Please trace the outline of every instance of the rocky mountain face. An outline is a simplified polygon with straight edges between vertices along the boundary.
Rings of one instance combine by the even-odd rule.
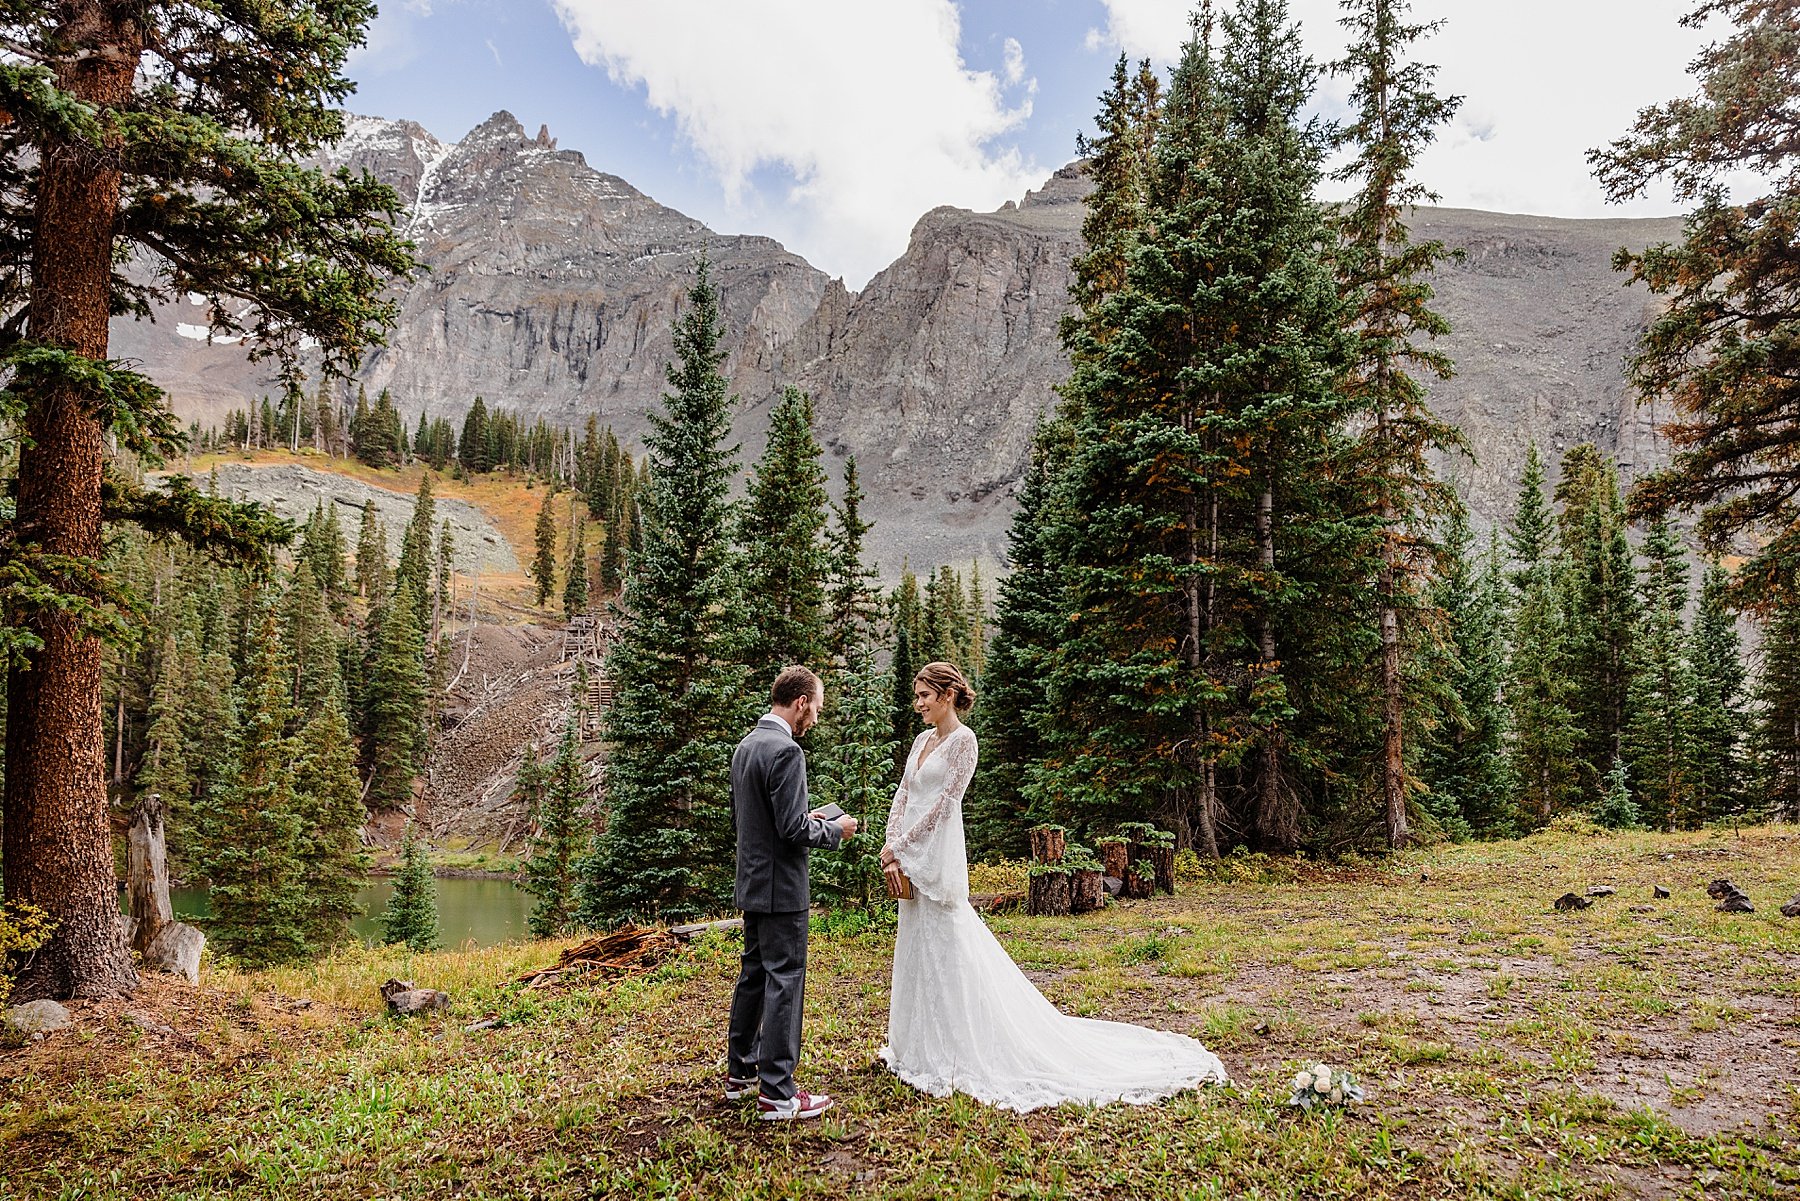
[[[401,314],[388,346],[370,354],[362,373],[369,388],[390,387],[410,423],[417,411],[456,415],[475,397],[576,426],[593,413],[632,441],[641,436],[672,352],[669,328],[703,254],[720,289],[745,460],[760,452],[769,409],[785,384],[811,391],[833,467],[856,454],[869,490],[873,551],[890,579],[906,557],[916,566],[1002,557],[1012,489],[1021,473],[1033,423],[1066,370],[1056,335],[1082,216],[1083,179],[1066,167],[1035,192],[990,214],[940,207],[920,218],[905,253],[856,295],[766,237],[721,235],[648,197],[501,112],[453,145],[411,123],[358,117],[325,161],[369,169],[395,187],[427,271],[400,290]],[[1433,407],[1468,431],[1476,459],[1445,465],[1485,522],[1509,511],[1527,442],[1536,439],[1553,465],[1563,448],[1589,439],[1620,458],[1629,475],[1663,459],[1650,412],[1636,409],[1623,383],[1622,363],[1655,304],[1610,269],[1613,250],[1677,237],[1679,220],[1564,220],[1429,208],[1415,214],[1414,231],[1465,251],[1433,281],[1454,331],[1444,347],[1459,365],[1455,379],[1430,382]],[[269,387],[238,346],[207,345],[200,310],[178,303],[153,325],[115,322],[113,354],[141,359],[184,416],[210,420]]]

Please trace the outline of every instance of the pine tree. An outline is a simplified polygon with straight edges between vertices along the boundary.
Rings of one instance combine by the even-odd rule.
[[[1754,688],[1757,712],[1752,738],[1756,793],[1767,816],[1800,821],[1800,606],[1786,602],[1763,609],[1760,669]]]
[[[453,534],[449,521],[445,519],[441,524],[437,540],[436,559],[436,577],[432,610],[431,643],[436,646],[442,633],[445,616],[451,613],[454,601],[454,566],[455,546]]]
[[[1630,773],[1638,782],[1635,799],[1637,814],[1670,831],[1694,823],[1698,816],[1693,796],[1693,682],[1687,657],[1683,616],[1688,600],[1688,577],[1684,551],[1667,518],[1659,517],[1650,524],[1642,549],[1645,561],[1640,580],[1643,618],[1630,688],[1630,717],[1623,741]]]
[[[357,896],[369,869],[369,858],[362,845],[362,831],[366,818],[355,763],[356,750],[342,702],[335,686],[319,695],[298,735],[293,784],[296,812],[301,824],[297,850],[301,866],[301,915],[298,923],[310,951],[330,949],[350,938],[350,922],[364,912]]]
[[[1034,434],[1031,458],[1019,488],[1017,505],[1009,531],[1007,563],[1011,570],[1000,585],[993,643],[982,685],[982,768],[972,783],[965,805],[969,853],[979,858],[1022,858],[1029,827],[1051,814],[1029,812],[1024,800],[1028,773],[1048,756],[1044,731],[1052,720],[1047,710],[1045,667],[1064,618],[1059,574],[1046,536],[1053,523],[1044,508],[1052,503],[1053,455],[1068,433],[1066,424],[1044,423]],[[1216,858],[1217,842],[1203,852]]]
[[[867,642],[852,645],[849,662],[838,675],[830,712],[832,738],[816,766],[820,802],[834,802],[867,824],[857,838],[832,855],[812,858],[812,874],[824,895],[868,907],[877,896],[885,896],[879,854],[885,840],[886,819],[893,795],[891,767],[896,749],[888,707],[893,684],[877,662]]]
[[[554,582],[556,558],[556,524],[553,510],[555,490],[549,487],[545,493],[534,529],[534,556],[531,567],[531,573],[536,583],[536,603],[543,607],[554,590]]]
[[[1383,744],[1379,774],[1388,845],[1397,849],[1408,842],[1406,714],[1412,706],[1403,644],[1427,586],[1431,561],[1430,525],[1451,508],[1453,497],[1435,475],[1428,456],[1466,448],[1460,432],[1431,413],[1424,388],[1408,369],[1418,367],[1443,380],[1452,374],[1449,358],[1421,341],[1447,335],[1449,324],[1429,306],[1433,291],[1425,279],[1451,252],[1439,241],[1412,242],[1404,211],[1438,197],[1410,176],[1420,155],[1460,106],[1460,98],[1441,98],[1430,87],[1436,68],[1404,61],[1410,45],[1438,28],[1438,23],[1407,24],[1408,0],[1351,0],[1341,23],[1351,32],[1348,56],[1332,69],[1351,78],[1354,118],[1340,136],[1356,157],[1333,176],[1358,188],[1337,218],[1339,276],[1357,334],[1353,364],[1346,380],[1351,401],[1369,420],[1349,459],[1381,524],[1376,586]]]
[[[364,506],[356,552],[355,567],[356,581],[359,594],[372,603],[386,592],[388,579],[387,541],[383,528],[377,517],[374,501],[369,499]]]
[[[184,645],[172,629],[164,638],[159,672],[151,694],[146,754],[136,779],[138,794],[159,796],[166,812],[184,814],[193,793],[195,782],[190,766],[186,733],[187,719],[185,708],[189,693],[187,674],[191,645]]]
[[[1155,816],[1180,823],[1184,837],[1215,847],[1223,816],[1216,769],[1228,757],[1238,775],[1241,825],[1260,846],[1288,850],[1301,841],[1310,749],[1296,686],[1319,667],[1340,626],[1299,620],[1339,612],[1347,602],[1321,591],[1361,571],[1322,554],[1354,544],[1325,456],[1346,413],[1340,379],[1350,347],[1335,279],[1326,260],[1324,214],[1312,195],[1325,148],[1321,128],[1300,118],[1315,76],[1280,0],[1248,0],[1221,20],[1223,42],[1215,58],[1204,23],[1184,50],[1162,109],[1146,217],[1127,254],[1126,282],[1066,331],[1072,370],[1062,392],[1074,417],[1073,453],[1057,481],[1060,511],[1071,515],[1052,535],[1064,583],[1066,626],[1055,640],[1049,671],[1050,752],[1030,787],[1035,798],[1088,825]]]
[[[618,635],[606,667],[616,692],[605,726],[610,747],[605,832],[582,863],[581,918],[587,925],[603,925],[627,915],[680,918],[724,904],[730,890],[729,756],[747,718],[740,638],[739,578],[730,538],[735,524],[728,491],[736,468],[736,449],[727,444],[732,406],[722,368],[725,356],[717,294],[704,264],[673,331],[678,362],[669,366],[661,410],[652,413],[646,443],[650,471],[640,550],[635,550]]]
[[[855,456],[846,460],[842,498],[832,504],[832,523],[827,533],[829,573],[827,584],[825,634],[826,652],[834,669],[847,669],[853,648],[872,637],[880,611],[877,567],[864,561],[866,539],[874,523],[862,519],[861,510],[866,495],[861,488]]]
[[[296,747],[284,731],[291,714],[289,670],[275,614],[266,608],[256,623],[251,657],[241,684],[238,703],[242,716],[235,779],[204,799],[196,840],[199,865],[209,885],[211,916],[207,924],[213,941],[232,955],[254,966],[293,960],[307,953],[306,906],[300,848],[304,824],[294,801],[292,774]]]
[[[582,813],[586,793],[579,739],[580,711],[572,704],[557,754],[539,776],[540,803],[535,812],[536,829],[531,856],[524,865],[525,887],[537,900],[528,921],[533,936],[546,939],[568,933],[574,928],[577,899],[577,863],[587,844],[587,829]]]
[[[813,405],[808,395],[790,386],[772,413],[767,448],[752,470],[737,537],[742,548],[747,629],[746,662],[752,680],[772,680],[784,666],[801,663],[823,669],[825,662],[826,581],[830,568],[826,538],[828,496],[821,448],[813,432]]]
[[[436,522],[436,513],[430,471],[423,473],[411,516],[403,535],[399,560],[394,576],[395,590],[408,592],[414,599],[413,624],[423,640],[432,627],[433,564],[432,545]]]
[[[1688,671],[1693,683],[1690,778],[1696,819],[1706,822],[1742,812],[1744,805],[1743,741],[1750,722],[1744,710],[1745,669],[1735,619],[1728,606],[1729,581],[1723,568],[1715,562],[1704,571],[1700,600],[1688,642]]]
[[[1537,825],[1578,803],[1584,764],[1576,758],[1584,736],[1573,710],[1574,684],[1568,669],[1568,593],[1566,575],[1551,543],[1551,522],[1543,490],[1543,473],[1535,445],[1530,448],[1508,537],[1514,563],[1512,582],[1516,594],[1504,691],[1510,732],[1509,770],[1517,786],[1521,821]]]
[[[418,837],[416,829],[409,822],[403,839],[401,864],[387,908],[381,917],[385,941],[390,944],[404,944],[414,952],[427,952],[436,948],[439,942],[439,919],[435,884],[424,846]]]
[[[290,578],[283,614],[283,637],[293,671],[292,701],[299,714],[313,714],[327,695],[341,694],[341,678],[338,665],[339,648],[336,630],[324,594],[316,583],[309,564],[303,560],[296,565]]]
[[[572,530],[569,561],[563,595],[565,614],[571,619],[589,608],[589,597],[585,524],[578,520]]]
[[[1441,717],[1421,756],[1420,773],[1428,789],[1424,804],[1441,825],[1453,835],[1509,837],[1518,833],[1505,750],[1506,718],[1500,695],[1506,671],[1506,592],[1497,533],[1491,535],[1488,550],[1478,560],[1472,556],[1473,536],[1464,506],[1454,507],[1443,542],[1450,565],[1434,586],[1433,603],[1444,615],[1455,664],[1450,690],[1457,703]]]
[[[458,460],[469,474],[480,474],[492,470],[495,465],[491,452],[488,410],[482,397],[477,396],[465,416],[457,451]]]
[[[1569,607],[1565,616],[1567,668],[1573,678],[1570,706],[1584,735],[1577,748],[1585,791],[1594,796],[1601,790],[1600,767],[1623,753],[1624,733],[1631,723],[1630,690],[1639,607],[1616,465],[1589,443],[1566,452],[1555,496],[1562,505],[1558,524]]]
[[[315,581],[335,606],[345,588],[345,542],[335,503],[328,511],[321,500],[304,528],[301,545],[297,558],[308,566]]]
[[[422,762],[425,745],[426,676],[422,641],[412,618],[417,608],[411,592],[403,589],[370,613],[369,658],[364,680],[361,756],[370,806],[400,809],[411,803],[413,782]]]
[[[1613,829],[1633,829],[1639,825],[1640,817],[1639,809],[1633,798],[1628,781],[1629,770],[1622,758],[1614,757],[1610,771],[1604,776],[1604,787],[1594,811],[1594,818],[1598,824]]]
[[[258,353],[274,356],[284,383],[299,379],[302,350],[328,374],[342,373],[396,312],[386,284],[413,264],[401,234],[386,220],[399,206],[392,190],[367,176],[331,175],[299,164],[344,131],[337,105],[352,86],[339,73],[374,12],[366,2],[338,5],[322,20],[315,5],[276,0],[230,12],[190,0],[152,5],[75,1],[7,6],[0,18],[7,121],[0,149],[8,198],[0,213],[0,239],[9,249],[0,278],[9,318],[0,371],[9,381],[0,407],[21,448],[8,522],[31,535],[14,538],[0,600],[9,616],[3,645],[20,656],[8,684],[4,814],[0,821],[6,902],[36,904],[54,921],[52,936],[26,966],[16,997],[104,997],[129,992],[137,982],[119,924],[101,729],[102,635],[123,633],[117,594],[102,564],[106,521],[136,521],[255,562],[287,531],[264,511],[204,498],[179,476],[153,491],[115,471],[118,450],[153,464],[181,453],[181,429],[151,381],[109,355],[110,317],[148,316],[154,305],[192,291],[203,297],[214,333],[255,336]]]
[[[1662,427],[1677,451],[1673,463],[1642,478],[1633,490],[1633,514],[1700,509],[1698,533],[1709,552],[1724,553],[1742,532],[1756,533],[1757,550],[1734,577],[1734,588],[1747,602],[1772,602],[1793,585],[1792,566],[1800,549],[1800,466],[1793,449],[1800,441],[1800,280],[1790,266],[1795,227],[1800,224],[1800,144],[1792,137],[1792,109],[1800,97],[1800,73],[1794,72],[1794,20],[1790,5],[1763,0],[1697,0],[1683,24],[1696,28],[1724,19],[1730,32],[1703,50],[1692,63],[1699,87],[1693,95],[1641,110],[1631,132],[1587,156],[1610,201],[1624,202],[1666,178],[1678,201],[1696,205],[1686,220],[1681,242],[1616,253],[1614,265],[1664,298],[1628,365],[1629,381],[1642,402],[1666,402],[1677,418]],[[1735,203],[1727,188],[1740,175],[1761,180],[1767,192],[1748,203]]]

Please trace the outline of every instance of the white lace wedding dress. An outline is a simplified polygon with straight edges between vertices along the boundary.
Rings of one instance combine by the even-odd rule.
[[[1227,1081],[1222,1063],[1199,1042],[1181,1035],[1133,1025],[1065,1016],[1043,997],[1019,969],[970,904],[961,801],[977,762],[977,739],[968,726],[960,726],[919,765],[929,729],[914,742],[889,820],[887,842],[913,886],[914,899],[900,901],[887,1045],[880,1055],[903,1081],[934,1096],[960,1091],[995,1107],[1024,1111],[1063,1103],[1148,1103],[1208,1081]]]

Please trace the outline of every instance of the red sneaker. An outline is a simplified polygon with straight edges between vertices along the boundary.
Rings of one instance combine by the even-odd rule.
[[[759,1119],[765,1121],[784,1121],[814,1118],[833,1107],[833,1100],[827,1095],[799,1091],[793,1098],[785,1100],[774,1099],[758,1095]]]
[[[738,1078],[727,1075],[725,1079],[723,1094],[726,1101],[735,1101],[747,1098],[758,1093],[758,1079],[754,1077],[748,1078]]]

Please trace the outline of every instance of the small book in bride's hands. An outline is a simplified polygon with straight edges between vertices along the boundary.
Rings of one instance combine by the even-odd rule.
[[[884,871],[884,879],[891,897],[895,899],[909,900],[913,898],[913,889],[909,878],[898,867],[897,862],[892,873]]]

